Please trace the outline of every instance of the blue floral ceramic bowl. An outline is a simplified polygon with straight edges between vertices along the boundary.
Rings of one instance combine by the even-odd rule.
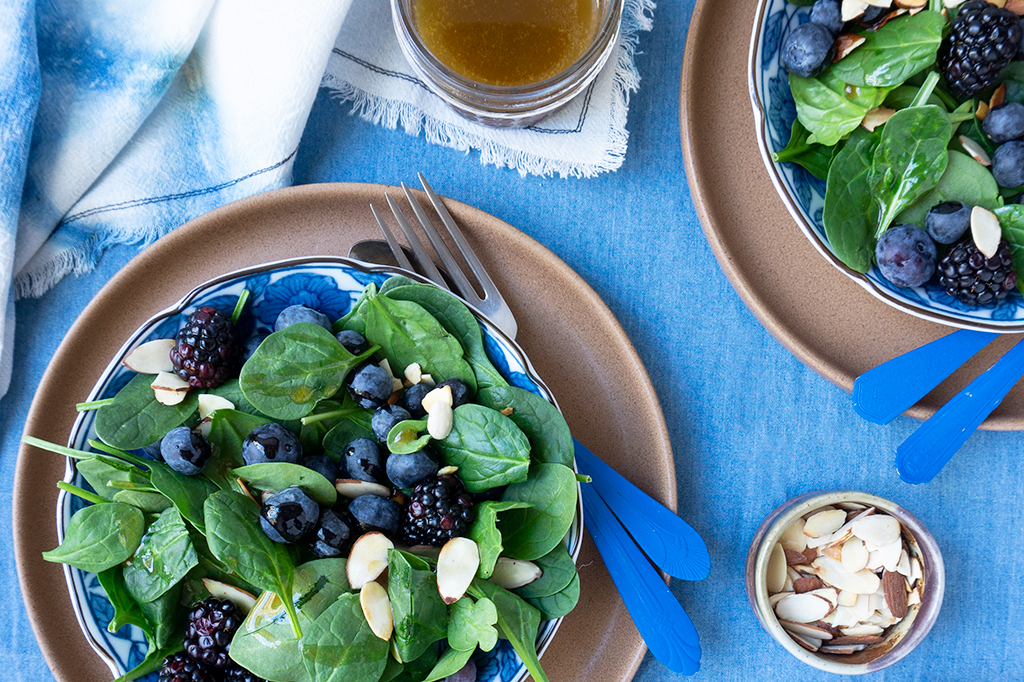
[[[343,316],[355,302],[367,283],[380,284],[397,270],[385,267],[372,267],[346,258],[319,256],[271,263],[233,272],[201,285],[170,308],[154,316],[129,338],[93,388],[89,401],[113,397],[135,374],[119,363],[128,350],[147,341],[173,337],[191,312],[204,305],[231,310],[243,289],[251,291],[252,332],[271,332],[278,313],[289,305],[302,304],[318,309],[333,319]],[[107,664],[115,677],[141,663],[147,651],[146,638],[140,629],[128,624],[113,634],[106,630],[113,616],[113,608],[95,575],[64,565],[65,575],[76,617],[91,646]],[[555,401],[520,348],[490,323],[481,320],[488,357],[509,383]],[[519,682],[528,673],[508,641],[501,639],[493,651],[475,653],[479,682]],[[68,445],[77,449],[88,449],[87,441],[96,438],[94,427],[95,412],[83,412],[76,421]],[[72,514],[85,504],[80,498],[61,492],[57,505],[58,536],[61,543]],[[582,534],[582,510],[578,507],[575,521],[565,542],[574,560],[578,556]],[[542,623],[537,640],[538,653],[543,654],[560,624],[562,618]],[[89,487],[70,462],[64,480],[82,487]],[[142,680],[157,682],[155,672]]]
[[[851,270],[836,257],[826,238],[822,221],[825,184],[797,164],[773,162],[771,154],[783,150],[788,142],[796,111],[788,81],[788,73],[781,61],[782,46],[790,31],[808,20],[810,8],[793,4],[787,0],[759,0],[755,18],[749,56],[749,83],[759,148],[770,177],[780,196],[800,228],[819,252],[830,262],[874,296],[886,303],[920,318],[955,327],[997,332],[1024,332],[1024,299],[1016,290],[996,307],[967,305],[951,297],[933,280],[921,287],[903,289],[895,286],[882,276],[876,266],[864,274]]]

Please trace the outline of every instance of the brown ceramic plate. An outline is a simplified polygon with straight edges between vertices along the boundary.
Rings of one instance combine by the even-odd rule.
[[[951,332],[949,327],[921,320],[880,302],[820,256],[795,223],[772,184],[759,154],[748,90],[746,41],[736,41],[736,36],[750,36],[758,3],[697,0],[689,31],[681,78],[680,121],[684,162],[692,197],[706,236],[724,272],[752,312],[780,342],[810,368],[849,392],[856,377],[877,365]],[[906,414],[921,419],[927,418],[1008,350],[1020,336],[1005,334],[940,385]],[[1018,384],[983,424],[982,429],[1024,430],[1024,385]]]
[[[274,191],[226,206],[184,225],[137,256],[108,283],[82,313],[54,355],[30,410],[24,433],[59,443],[66,442],[75,418],[75,402],[84,398],[127,337],[153,314],[169,306],[198,285],[225,272],[278,259],[312,255],[346,255],[352,242],[379,236],[368,210],[369,202],[385,203],[385,185],[325,184]],[[677,507],[674,462],[661,408],[645,370],[623,330],[594,291],[562,261],[532,239],[497,218],[461,203],[445,202],[510,303],[520,325],[517,340],[558,401],[574,434],[617,469],[642,460],[648,466],[628,468],[635,483],[671,508]],[[82,636],[70,603],[61,566],[42,561],[41,552],[58,545],[54,520],[58,482],[65,474],[61,459],[23,447],[17,463],[13,517],[16,560],[25,603],[42,650],[57,680],[79,682],[110,680],[110,673]],[[590,680],[598,670],[602,680],[629,680],[647,651],[589,537],[585,537],[579,560],[582,587],[579,605],[564,621],[542,661],[549,678],[565,682]],[[587,387],[587,402],[573,400],[581,385]],[[196,244],[214,245],[215,249],[196,250]]]

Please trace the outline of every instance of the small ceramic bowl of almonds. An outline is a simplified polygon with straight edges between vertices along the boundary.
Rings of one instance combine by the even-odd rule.
[[[862,492],[842,491],[802,495],[781,505],[762,523],[749,550],[746,568],[746,586],[749,599],[762,626],[793,655],[813,667],[838,674],[862,674],[879,670],[903,658],[923,639],[936,620],[944,593],[944,569],[940,551],[927,529],[908,511],[888,500]]]

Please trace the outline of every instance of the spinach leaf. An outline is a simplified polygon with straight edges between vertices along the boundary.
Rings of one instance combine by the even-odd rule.
[[[149,602],[155,600],[180,581],[198,562],[197,554],[190,540],[186,526],[177,510],[172,507],[163,511],[147,530],[132,558],[125,563],[123,573],[125,584],[130,594],[139,602]]]
[[[842,262],[855,271],[865,273],[870,269],[874,255],[874,231],[877,209],[873,199],[869,178],[874,152],[881,136],[880,130],[872,133],[857,127],[836,157],[829,171],[823,210],[823,220],[826,236],[833,251]]]
[[[501,533],[497,530],[497,514],[502,511],[527,508],[532,505],[528,502],[483,500],[476,505],[476,517],[469,531],[468,536],[477,543],[480,556],[480,565],[476,575],[486,580],[492,575],[495,564],[503,549]]]
[[[453,648],[448,648],[423,680],[423,682],[436,682],[452,675],[460,671],[468,662],[472,656],[473,650],[461,650]]]
[[[794,119],[791,130],[791,136],[785,148],[778,152],[772,152],[772,159],[777,163],[788,162],[795,163],[803,167],[813,175],[822,180],[827,179],[828,168],[837,150],[837,148],[809,142],[810,132],[805,129],[798,119]]]
[[[429,443],[432,439],[429,433],[419,434],[426,431],[428,422],[426,418],[419,420],[403,420],[391,428],[386,439],[386,445],[389,451],[394,454],[409,454],[419,451]]]
[[[275,493],[293,486],[301,488],[319,504],[328,507],[333,507],[337,499],[337,492],[334,484],[321,474],[302,465],[284,462],[263,462],[234,469],[233,474],[249,483],[258,490]]]
[[[476,399],[480,404],[500,412],[510,408],[512,412],[507,415],[527,437],[531,445],[530,455],[533,462],[540,463],[556,463],[571,467],[574,460],[574,448],[572,436],[563,416],[555,406],[543,398],[522,388],[509,386],[480,389]]]
[[[479,578],[475,578],[468,589],[470,595],[477,599],[488,598],[495,604],[497,615],[497,625],[500,632],[510,643],[531,674],[535,682],[550,682],[540,665],[535,645],[540,622],[540,613],[537,609],[507,590]]]
[[[458,338],[465,350],[465,358],[472,368],[479,387],[496,386],[508,386],[507,382],[494,366],[487,355],[479,322],[468,308],[453,295],[434,286],[413,283],[405,286],[398,286],[387,291],[388,297],[394,300],[412,301],[419,304],[429,313],[450,333]],[[385,286],[393,279],[386,281]]]
[[[138,468],[115,458],[101,455],[96,455],[76,462],[75,467],[97,494],[108,500],[112,500],[118,491],[116,487],[110,486],[111,482],[124,481],[135,483],[149,483],[148,478],[145,473]]]
[[[1017,287],[1024,294],[1024,205],[1016,204],[1010,204],[993,210],[1000,222],[1004,238],[1009,242],[1011,249],[1012,266],[1017,278]]]
[[[922,11],[916,14],[904,16],[891,20],[877,30],[863,32],[865,42],[850,54],[829,67],[834,75],[853,85],[881,87],[900,85],[909,78],[935,64],[937,54],[947,22],[943,15],[935,11]]]
[[[181,516],[194,526],[199,532],[205,534],[204,504],[206,499],[219,489],[213,482],[201,477],[190,477],[179,474],[162,462],[153,462],[151,466],[151,481],[153,486],[171,501]]]
[[[577,574],[576,568],[571,557],[564,547],[560,545],[547,554],[532,561],[542,569],[542,574],[540,578],[522,587],[513,590],[517,595],[525,599],[531,599],[553,595],[565,589]]]
[[[338,423],[328,431],[323,440],[323,447],[326,454],[339,462],[341,456],[348,444],[359,438],[367,438],[376,440],[371,424],[372,416],[371,412],[358,406],[346,390],[342,406],[330,414],[338,419]]]
[[[151,386],[154,375],[137,374],[115,396],[112,402],[97,410],[94,427],[99,438],[110,446],[126,450],[142,448],[160,440],[167,432],[183,423],[196,410],[198,398],[196,391],[189,391],[184,400],[176,406],[169,406],[159,403]]]
[[[229,480],[232,469],[244,465],[242,454],[244,441],[251,431],[259,426],[273,421],[261,415],[253,415],[234,410],[217,410],[212,416],[210,432],[208,438],[211,445],[212,456],[204,470],[204,475],[223,489],[230,488]]]
[[[936,204],[948,201],[961,201],[970,206],[982,206],[991,210],[1000,205],[999,188],[990,171],[984,166],[967,155],[956,151],[947,151],[948,159],[946,169],[935,188],[897,216],[896,222],[924,226],[927,213]]]
[[[540,611],[543,619],[550,620],[567,615],[573,610],[578,602],[580,594],[580,581],[578,573],[574,573],[570,583],[562,590],[553,595],[527,599],[528,602]]]
[[[263,531],[259,522],[259,510],[252,501],[240,493],[223,490],[215,493],[207,499],[204,506],[209,547],[214,556],[246,581],[260,589],[276,593],[284,602],[297,636],[301,636],[294,606],[290,599],[294,575],[294,568],[291,557],[284,546],[270,540]]]
[[[378,292],[378,295],[384,295],[389,294],[392,290],[409,285],[416,286],[427,286],[411,278],[400,275],[395,275],[388,278],[381,286]]]
[[[913,106],[919,92],[921,88],[907,85],[902,85],[891,90],[887,95],[882,106],[892,109],[897,110]],[[943,100],[933,91],[929,96],[925,103],[939,106],[943,106]]]
[[[323,454],[323,449],[322,443],[326,434],[340,422],[342,417],[337,414],[343,407],[343,402],[336,400],[322,400],[315,407],[312,413],[303,419],[300,429],[299,438],[304,456]],[[310,419],[310,417],[321,417],[318,419]]]
[[[1006,102],[1024,103],[1024,62],[1016,61],[1012,61],[999,72],[999,78],[1006,87]]]
[[[158,671],[162,666],[164,659],[182,649],[181,643],[161,648],[154,647],[151,642],[148,647],[147,653],[142,661],[134,668],[128,671],[123,675],[112,681],[115,682],[130,682],[149,674]]]
[[[503,496],[504,500],[528,502],[534,505],[530,508],[511,510],[499,520],[499,528],[502,532],[505,554],[514,558],[531,560],[544,556],[557,547],[571,526],[576,510],[576,493],[577,483],[574,472],[567,467],[557,464],[540,464],[532,467],[527,481],[508,486]]]
[[[365,288],[351,308],[343,317],[333,323],[333,332],[337,333],[344,330],[354,330],[365,336],[366,332],[365,327],[365,318],[369,300],[377,295],[377,288],[376,284],[371,282]]]
[[[57,548],[43,553],[43,558],[48,561],[68,564],[87,572],[97,573],[117,565],[129,558],[136,551],[144,531],[144,514],[134,506],[117,502],[107,502],[86,507],[75,513],[68,524],[63,542]]]
[[[523,432],[507,417],[492,409],[477,404],[464,404],[454,410],[452,432],[445,438],[434,442],[435,446],[442,454],[447,464],[459,467],[459,475],[469,492],[478,493],[491,488],[525,480],[528,473],[530,457],[530,444]]]
[[[142,629],[150,640],[154,630],[151,624],[141,610],[138,603],[128,591],[123,578],[122,566],[116,565],[96,573],[98,581],[106,594],[115,612],[108,625],[108,631],[113,633],[126,625],[134,625]]]
[[[236,410],[250,414],[258,414],[258,410],[246,399],[241,389],[237,378],[232,378],[219,386],[205,391],[210,394],[225,398],[231,402]]]
[[[239,385],[244,395],[261,413],[276,419],[298,419],[311,413],[319,400],[333,396],[341,386],[349,371],[372,353],[372,349],[359,356],[354,356],[345,349],[330,332],[314,323],[304,322],[292,325],[269,335],[245,364],[240,374]]]
[[[869,181],[873,195],[879,206],[879,215],[874,237],[879,238],[888,228],[896,216],[934,188],[944,172],[948,163],[947,146],[952,134],[952,127],[948,115],[942,108],[932,105],[909,107],[894,113],[882,130],[882,135],[873,155]]]
[[[463,346],[433,316],[417,303],[379,296],[369,301],[366,327],[367,339],[378,345],[396,372],[401,372],[412,363],[417,363],[438,382],[449,379],[458,378],[465,382],[472,392],[476,391],[477,385],[474,372],[463,357]]]
[[[451,605],[451,611],[448,629],[448,642],[451,648],[473,652],[478,646],[483,651],[491,651],[497,642],[498,634],[494,626],[497,621],[497,613],[495,605],[490,599],[482,598],[474,602],[470,597],[463,597]]]
[[[158,598],[149,602],[140,602],[139,607],[154,629],[149,637],[150,646],[159,649],[167,648],[172,642],[176,645],[181,643],[184,633],[184,622],[186,613],[181,604],[182,587],[180,583],[173,586]]]
[[[404,553],[392,550],[389,555],[388,592],[393,615],[395,647],[402,661],[411,661],[422,655],[433,643],[445,638],[448,632],[448,611],[438,591],[436,576],[433,572],[414,569]]]
[[[885,88],[875,88],[868,86],[852,86],[833,74],[830,69],[817,78],[803,78],[790,74],[789,80],[797,111],[798,120],[811,134],[805,141],[830,146],[835,144],[858,127],[868,111],[880,105],[889,91]]]
[[[421,656],[415,660],[402,663],[396,663],[398,670],[391,666],[390,662],[395,660],[393,655],[388,657],[389,665],[382,676],[381,682],[389,679],[395,682],[423,682],[438,661],[437,646],[432,646]],[[391,653],[395,653],[393,647]]]
[[[384,670],[388,653],[388,642],[377,637],[371,630],[362,612],[358,594],[350,593],[341,596],[310,625],[300,643],[300,649],[309,678],[318,682],[377,682]]]
[[[138,508],[144,512],[157,514],[173,506],[171,501],[163,494],[155,492],[149,492],[137,490],[118,490],[113,496],[112,501],[129,504]]]

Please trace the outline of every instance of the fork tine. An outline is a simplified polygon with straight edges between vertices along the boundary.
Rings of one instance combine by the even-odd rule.
[[[380,228],[384,234],[390,248],[398,263],[401,268],[411,271],[416,271],[390,229],[380,216],[371,202],[370,208]]]
[[[448,286],[434,264],[428,252],[405,218],[401,210],[389,194],[385,193],[386,198],[394,216],[395,217],[420,265],[424,275],[429,279],[446,290],[450,290]],[[409,269],[415,271],[411,266]]]

